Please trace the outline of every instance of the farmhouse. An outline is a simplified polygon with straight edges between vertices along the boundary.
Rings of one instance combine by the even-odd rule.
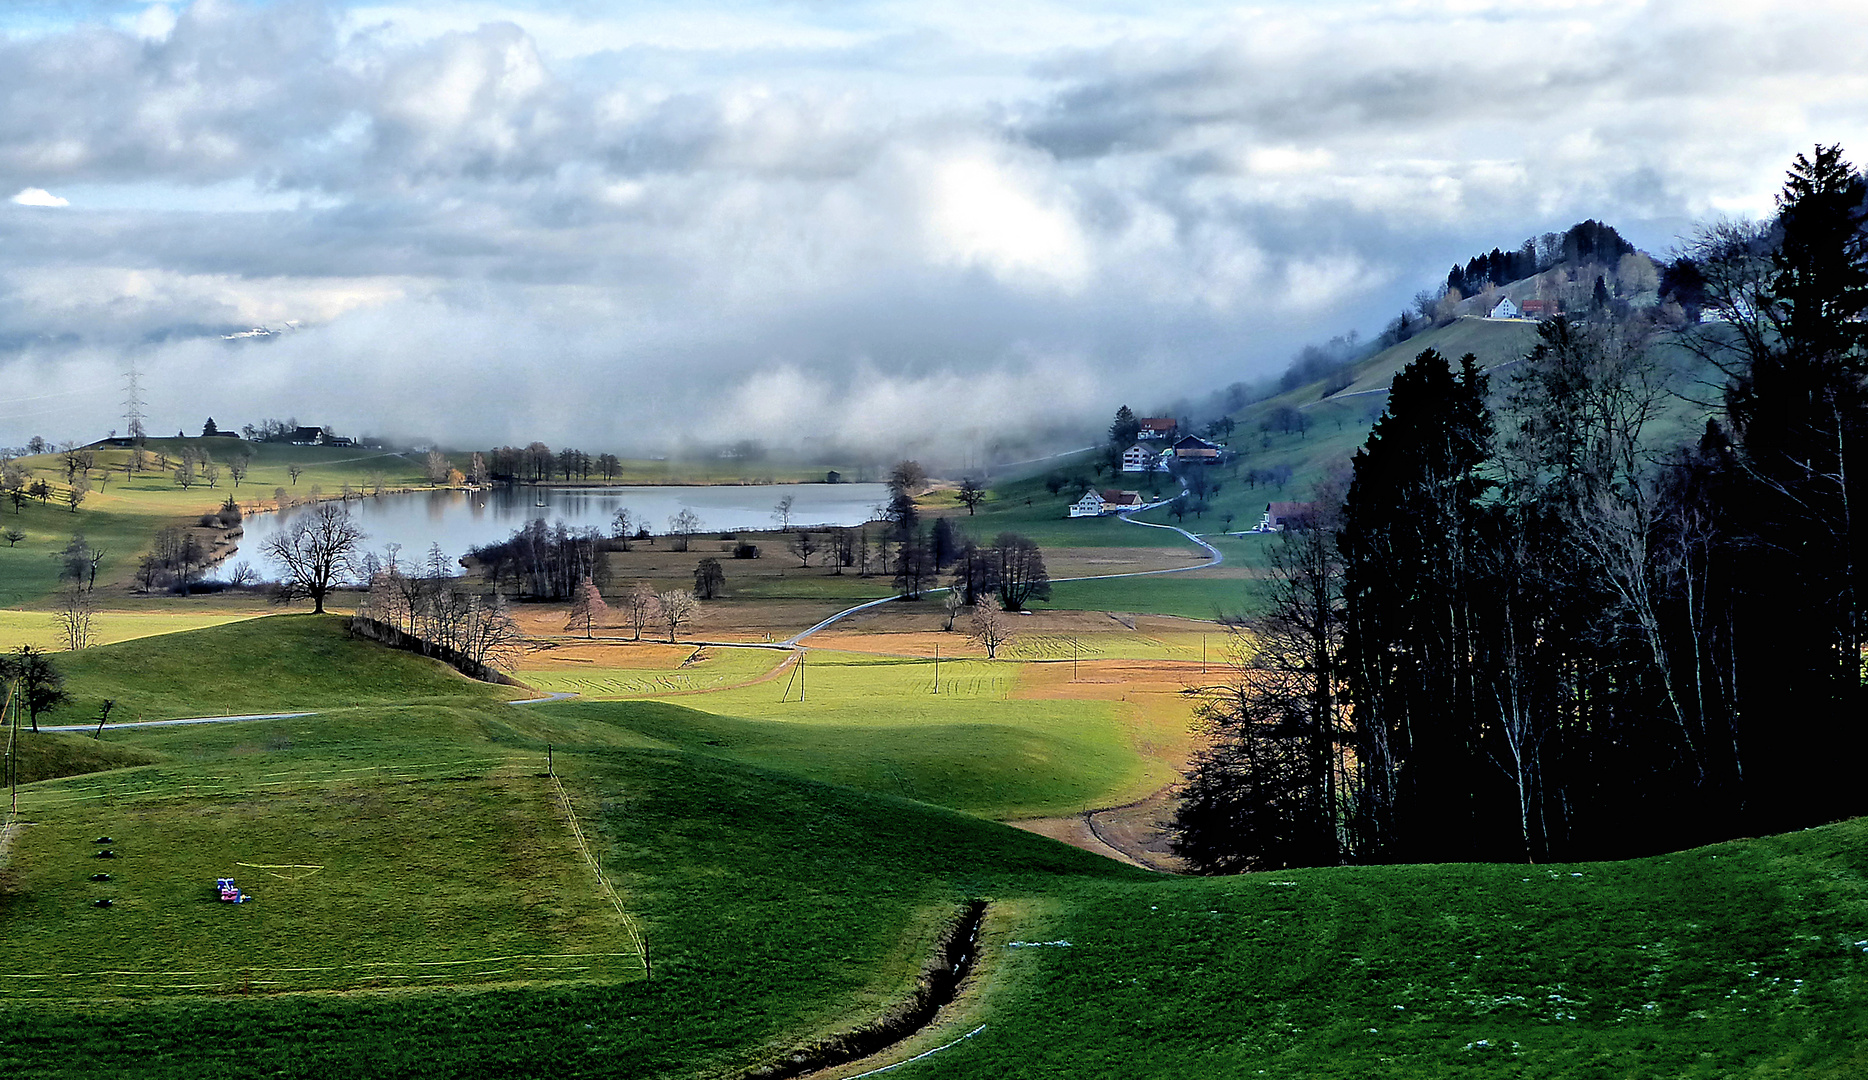
[[[1098,516],[1103,513],[1105,504],[1104,500],[1099,492],[1094,489],[1088,489],[1079,500],[1070,507],[1068,517],[1073,518]]]
[[[1171,418],[1144,417],[1139,419],[1138,439],[1164,439],[1171,438],[1177,429],[1177,422]]]
[[[1263,518],[1253,531],[1260,532],[1279,532],[1288,529],[1302,529],[1310,527],[1316,519],[1318,508],[1315,502],[1272,502],[1268,504]]]
[[[1184,464],[1217,464],[1222,449],[1220,445],[1189,434],[1174,443],[1172,448],[1175,459]]]
[[[1136,509],[1146,504],[1140,492],[1124,490],[1104,490],[1088,489],[1079,500],[1070,507],[1068,516],[1072,518],[1098,516],[1127,509]]]
[[[1138,443],[1124,452],[1122,460],[1122,471],[1126,473],[1146,473],[1154,469],[1160,468],[1159,451]]]
[[[285,436],[285,441],[295,445],[308,445],[342,447],[356,446],[356,441],[352,438],[333,435],[320,427],[299,426]]]
[[[1521,317],[1520,310],[1509,297],[1503,297],[1491,311],[1489,317],[1497,319],[1515,319]]]

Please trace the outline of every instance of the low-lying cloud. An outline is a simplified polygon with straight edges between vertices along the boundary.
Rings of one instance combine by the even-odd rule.
[[[726,5],[577,16],[498,4],[381,6],[200,0],[14,29],[0,43],[0,191],[18,191],[0,212],[0,441],[96,436],[121,425],[121,370],[137,363],[154,432],[278,416],[474,445],[530,440],[645,452],[716,440],[983,455],[1023,431],[1092,432],[1124,400],[1146,410],[1275,370],[1301,342],[1379,325],[1457,258],[1596,216],[1658,252],[1695,218],[1764,212],[1789,156],[1821,139],[1864,153],[1867,22],[1853,7],[1806,5],[1789,14],[1733,4],[1353,4],[1121,14],[1030,3],[916,13],[885,5],[746,12]]]

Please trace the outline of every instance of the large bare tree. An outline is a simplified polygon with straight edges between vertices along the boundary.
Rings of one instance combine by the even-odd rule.
[[[343,506],[325,504],[297,517],[263,543],[263,553],[282,568],[284,574],[280,586],[281,601],[305,598],[313,600],[315,613],[323,613],[325,600],[330,591],[353,576],[366,534]]]

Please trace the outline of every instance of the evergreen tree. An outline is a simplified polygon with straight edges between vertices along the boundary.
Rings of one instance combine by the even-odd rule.
[[[1464,856],[1479,812],[1469,784],[1479,753],[1471,657],[1476,647],[1471,615],[1475,594],[1473,547],[1485,482],[1478,471],[1489,455],[1493,423],[1486,405],[1487,380],[1469,353],[1456,375],[1441,354],[1428,348],[1395,378],[1386,410],[1357,456],[1337,543],[1345,562],[1345,676],[1355,704],[1361,784],[1357,794],[1361,847],[1372,855],[1425,859]]]
[[[1127,404],[1118,409],[1109,431],[1109,442],[1120,449],[1125,449],[1137,440],[1140,430],[1140,422]]]
[[[1814,159],[1799,156],[1778,199],[1781,241],[1773,255],[1770,293],[1759,305],[1770,332],[1754,335],[1749,357],[1727,389],[1726,406],[1733,426],[1741,492],[1752,512],[1741,561],[1741,651],[1758,673],[1740,703],[1741,726],[1764,755],[1754,758],[1749,802],[1766,828],[1789,823],[1802,808],[1818,802],[1835,815],[1858,805],[1853,782],[1831,764],[1858,759],[1864,749],[1862,673],[1864,565],[1868,560],[1868,530],[1859,524],[1868,460],[1868,359],[1860,317],[1868,306],[1868,245],[1863,236],[1865,185],[1836,147],[1816,147]],[[1797,715],[1805,725],[1805,738],[1794,745],[1773,730],[1784,715]],[[1825,748],[1815,761],[1803,752],[1812,744]]]

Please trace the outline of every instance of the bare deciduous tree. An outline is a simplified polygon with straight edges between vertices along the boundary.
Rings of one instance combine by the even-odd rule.
[[[656,599],[661,622],[667,626],[669,634],[669,642],[674,644],[679,630],[690,625],[698,610],[698,602],[692,593],[682,590],[670,590],[656,594]]]
[[[284,602],[303,597],[313,600],[315,613],[323,613],[325,600],[330,591],[351,577],[366,534],[342,505],[322,505],[295,518],[263,543],[263,552],[284,570],[279,599]]]
[[[673,540],[672,551],[688,551],[693,535],[700,530],[700,520],[693,510],[684,508],[669,518],[669,531]]]
[[[942,608],[946,619],[945,630],[952,631],[959,612],[965,605],[965,599],[963,593],[958,588],[949,588],[943,600]]]
[[[634,632],[634,640],[640,640],[644,629],[659,618],[659,602],[656,592],[645,582],[638,582],[626,597],[628,617]]]
[[[593,624],[608,613],[609,609],[591,578],[585,577],[574,594],[565,629],[572,630],[581,625],[587,639],[592,637]]]
[[[986,489],[980,482],[971,477],[966,477],[962,481],[957,494],[958,501],[968,508],[969,516],[973,515],[977,507],[985,500]]]
[[[791,551],[800,557],[802,566],[808,567],[810,558],[818,549],[818,543],[816,537],[807,530],[800,530],[795,535],[790,544]]]
[[[969,639],[985,648],[989,659],[995,659],[997,649],[1011,643],[1016,638],[1011,629],[1011,622],[992,595],[983,595],[976,600],[970,620],[968,635]]]
[[[59,597],[56,615],[60,636],[67,650],[74,652],[83,650],[93,642],[96,607],[91,590],[75,585],[62,591]]]

